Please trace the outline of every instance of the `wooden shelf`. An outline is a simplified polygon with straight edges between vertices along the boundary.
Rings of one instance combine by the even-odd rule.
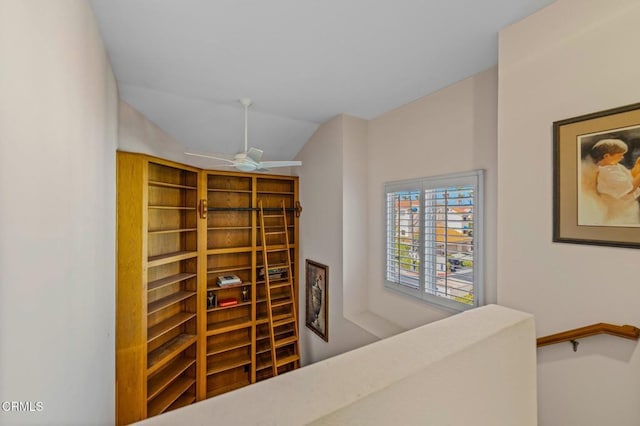
[[[215,365],[215,367],[209,368],[207,371],[207,375],[211,375],[220,373],[229,370],[251,364],[251,358],[247,355],[233,359],[224,361]]]
[[[148,343],[152,341],[171,330],[175,328],[196,317],[195,313],[184,312],[180,312],[180,313],[148,329],[147,338]]]
[[[288,279],[285,277],[281,278],[273,279],[268,280],[270,281],[271,288],[275,288],[279,287],[288,286]],[[264,284],[267,282],[263,279],[261,280],[256,281],[256,284]]]
[[[149,180],[148,183],[151,186],[163,187],[170,188],[179,189],[196,190],[197,188],[198,187],[192,186],[184,185],[158,181]]]
[[[288,294],[287,296],[272,297],[272,306],[277,306],[276,304],[281,302],[290,301],[291,299]],[[262,297],[262,298],[256,300],[257,303],[266,303],[267,301],[266,297]]]
[[[147,287],[149,291],[156,290],[163,287],[192,278],[196,277],[196,273],[180,273],[175,275],[174,275],[160,279],[149,282]]]
[[[147,389],[147,400],[150,400],[156,397],[159,393],[165,389],[186,370],[191,366],[195,364],[195,359],[187,358],[181,358],[165,370],[157,374],[149,379]]]
[[[263,190],[259,190],[258,189],[257,194],[263,194],[268,195],[266,194],[275,195],[295,195],[294,192],[288,191],[275,191]]]
[[[226,306],[218,306],[213,308],[209,308],[208,307],[207,312],[221,311],[219,310],[231,309],[240,307],[245,306],[249,306],[251,305],[251,301],[246,301],[248,302],[238,302],[237,304]]]
[[[246,270],[250,270],[252,266],[248,265],[243,265],[241,266],[226,267],[217,269],[211,269],[207,270],[208,275],[209,274],[218,274],[236,271]]]
[[[210,192],[234,193],[244,193],[251,194],[253,191],[249,189],[226,189],[212,188],[208,188],[207,191]]]
[[[257,372],[256,378],[256,382],[264,381],[265,380],[273,377],[273,374],[271,369],[267,369],[269,370],[262,370],[259,372]]]
[[[250,384],[248,380],[245,381],[237,382],[221,387],[212,390],[208,392],[207,393],[207,398],[213,397],[219,395],[238,389],[246,386]]]
[[[197,231],[197,228],[180,228],[182,229],[177,229],[157,230],[149,230],[148,233],[150,235],[171,234],[174,233],[195,232]]]
[[[231,254],[240,253],[248,253],[252,252],[253,248],[250,246],[243,246],[239,247],[232,247],[224,248],[208,249],[207,251],[207,255]]]
[[[289,323],[293,323],[293,318],[289,312],[285,314],[277,315],[273,316],[274,327],[280,327]],[[256,323],[258,325],[268,323],[268,317],[266,313],[257,318]]]
[[[147,267],[153,267],[167,264],[179,261],[197,257],[197,251],[179,251],[148,257]]]
[[[178,303],[184,300],[196,295],[196,292],[183,291],[179,291],[156,301],[148,304],[147,310],[147,314],[151,314],[158,311],[163,309],[173,304]]]
[[[267,360],[257,362],[256,367],[256,371],[265,370],[263,369],[271,368],[272,366],[272,362],[270,358]]]
[[[251,342],[247,337],[242,339],[237,339],[224,342],[224,344],[216,345],[210,345],[215,347],[207,350],[207,356],[215,355],[249,346],[251,346]]]
[[[208,227],[207,230],[210,231],[234,230],[250,230],[253,228],[250,226],[220,226],[216,227]]]
[[[294,331],[293,327],[289,330],[278,330],[273,334],[277,337]],[[269,339],[270,335],[267,333],[263,333],[261,334],[256,336],[256,341],[262,340]]]
[[[217,284],[214,284],[214,285],[207,288],[208,291],[218,291],[232,288],[245,287],[250,287],[252,283],[248,282],[243,282],[243,283],[227,285],[222,287]]]
[[[172,404],[164,411],[169,411],[177,409],[188,405],[196,401],[195,395],[192,394],[187,392],[188,393],[185,393],[181,396]]]
[[[252,323],[250,318],[241,318],[237,319],[229,320],[208,324],[207,336],[222,334],[231,331],[239,330],[245,328],[251,327]]]
[[[168,388],[152,401],[148,404],[148,416],[150,417],[160,414],[165,411],[183,394],[195,383],[195,379],[187,378],[179,378],[172,383]]]
[[[151,375],[169,362],[174,357],[178,354],[183,351],[196,342],[198,336],[190,334],[181,334],[179,335],[148,354],[147,375]]]
[[[256,355],[259,355],[270,352],[271,349],[270,344],[269,342],[263,342],[262,344],[258,344],[256,348]]]
[[[196,207],[182,206],[174,206],[154,205],[149,205],[148,208],[151,209],[172,210],[196,210]]]

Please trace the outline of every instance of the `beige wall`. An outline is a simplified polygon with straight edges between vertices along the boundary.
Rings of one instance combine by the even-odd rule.
[[[342,115],[343,130],[342,147],[342,200],[343,234],[342,242],[343,256],[343,307],[345,316],[350,318],[368,309],[367,302],[367,276],[368,246],[369,237],[368,232],[368,213],[366,208],[368,199],[367,148],[367,121],[352,116]]]
[[[357,126],[357,120],[350,117],[338,116],[320,126],[296,157],[303,162],[303,166],[296,170],[300,178],[300,200],[304,210],[300,219],[300,303],[300,341],[303,364],[309,364],[358,347],[376,340],[376,338],[345,319],[343,315],[343,287],[351,284],[343,280],[343,142],[354,136],[353,129],[345,131],[345,127]],[[305,326],[305,258],[329,265],[329,343],[325,342]],[[356,139],[359,133],[355,130]]]
[[[301,200],[305,209],[301,218],[301,262],[308,258],[330,265],[330,341],[328,345],[303,328],[303,354],[307,363],[314,362],[373,340],[373,336],[386,337],[407,329],[446,317],[453,313],[382,289],[383,240],[382,194],[383,182],[479,169],[486,169],[485,215],[486,287],[487,303],[495,302],[496,192],[496,161],[497,67],[484,72],[369,121],[343,115],[324,123],[296,157],[304,162],[299,171]],[[300,305],[304,310],[304,293]]]
[[[115,156],[117,132],[117,87],[91,9],[86,1],[2,0],[0,4],[0,369],[0,401],[42,402],[40,411],[8,412],[4,403],[0,412],[0,424],[112,424],[114,420],[115,186]]]
[[[224,164],[224,162],[185,154],[186,148],[178,141],[169,135],[141,113],[125,102],[120,100],[119,105],[118,140],[118,150],[130,152],[146,154],[209,170],[215,169],[230,170],[235,170],[229,167],[213,167],[212,165]],[[289,168],[283,168],[285,171],[277,170],[273,173],[289,174]]]
[[[500,78],[498,154],[499,158],[498,253],[498,303],[535,313],[539,336],[599,322],[640,325],[640,288],[637,270],[639,251],[631,249],[552,243],[552,125],[554,121],[640,101],[640,57],[636,54],[640,37],[640,3],[636,0],[560,0],[540,12],[500,32],[499,71]],[[540,425],[598,425],[632,426],[640,424],[640,351],[638,343],[606,336],[599,336],[582,340],[576,353],[568,343],[538,350],[538,361]]]
[[[138,111],[125,102],[121,100],[119,102],[119,110],[118,149],[123,151],[141,153],[155,156],[180,162],[185,162],[186,159],[183,153],[185,149],[181,144],[170,136]],[[194,161],[201,159],[191,157]]]
[[[536,426],[535,331],[532,315],[494,305],[469,311],[389,338],[271,379],[248,386],[231,393],[145,420],[139,425],[220,425],[251,426],[268,424],[282,426],[318,425],[335,426],[363,425],[372,426],[444,426]],[[495,347],[510,349],[496,352]],[[460,338],[451,339],[454,334]]]
[[[374,313],[406,329],[446,317],[450,312],[384,289],[383,284],[383,188],[384,182],[481,169],[485,169],[485,252],[486,266],[485,273],[486,303],[496,301],[495,258],[496,236],[496,192],[497,170],[496,144],[497,84],[497,69],[493,68],[384,114],[370,121],[368,127],[368,207],[369,244],[368,309]]]

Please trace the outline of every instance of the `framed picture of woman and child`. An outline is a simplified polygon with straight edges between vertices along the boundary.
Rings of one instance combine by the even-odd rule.
[[[554,146],[554,210],[553,241],[560,242],[640,248],[640,103],[553,122]]]

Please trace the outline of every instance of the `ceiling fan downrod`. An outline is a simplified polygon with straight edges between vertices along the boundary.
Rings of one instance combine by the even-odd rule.
[[[250,107],[252,103],[250,98],[243,97],[239,99],[239,100],[244,109],[244,152],[246,153],[248,150],[248,111],[249,105]]]

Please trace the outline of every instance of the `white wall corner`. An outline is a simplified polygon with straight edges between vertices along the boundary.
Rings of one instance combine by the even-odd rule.
[[[368,332],[381,339],[387,338],[406,331],[406,329],[368,310],[367,311],[355,312],[345,312],[344,314],[345,318]]]

